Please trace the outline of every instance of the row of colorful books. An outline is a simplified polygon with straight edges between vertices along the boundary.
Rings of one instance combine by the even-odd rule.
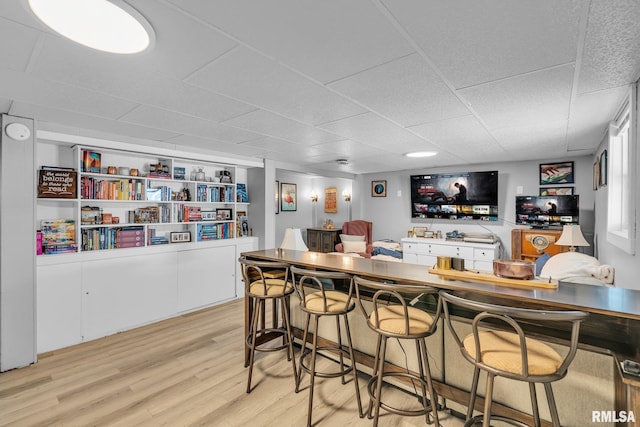
[[[41,220],[39,234],[37,240],[36,254],[49,254],[70,253],[77,252],[77,247],[75,239],[75,221],[68,219],[48,219]]]
[[[196,201],[201,202],[214,202],[231,203],[235,201],[234,190],[234,186],[213,186],[198,184],[196,194]]]
[[[197,240],[202,241],[233,238],[234,236],[234,223],[223,223],[221,224],[198,224],[197,229]]]
[[[81,182],[81,199],[88,199],[111,200],[144,200],[144,189],[143,182],[139,180],[129,179],[121,179],[110,181],[99,179],[93,177],[83,176]]]
[[[81,247],[83,251],[88,251],[109,249],[139,247],[145,246],[145,237],[143,227],[139,226],[134,226],[130,227],[112,228],[106,227],[102,227],[82,230],[81,235],[82,240]]]

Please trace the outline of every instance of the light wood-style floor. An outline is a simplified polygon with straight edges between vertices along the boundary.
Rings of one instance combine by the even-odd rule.
[[[303,390],[296,395],[290,362],[286,360],[284,351],[258,354],[254,371],[254,391],[246,393],[247,370],[243,366],[243,301],[238,300],[72,347],[41,355],[37,364],[0,374],[0,425],[21,426],[259,426],[306,426],[308,390],[308,375],[303,378]],[[338,378],[316,380],[313,419],[315,425],[338,426],[371,426],[372,420],[358,418],[352,381],[343,386]],[[424,417],[402,417],[381,411],[380,426],[426,426]],[[441,424],[448,427],[458,427],[464,423],[446,412],[440,412]],[[359,381],[364,406],[369,402],[365,387],[368,378],[363,375]],[[322,364],[335,363],[322,358]],[[412,399],[402,392],[403,399]]]

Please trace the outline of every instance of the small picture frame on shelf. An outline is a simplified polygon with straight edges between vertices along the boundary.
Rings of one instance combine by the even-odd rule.
[[[214,210],[210,211],[201,211],[201,219],[204,221],[212,221],[216,220],[216,216],[217,212]]]
[[[415,237],[419,237],[424,238],[428,230],[428,228],[426,227],[413,227],[413,234]]]
[[[232,217],[232,210],[230,209],[217,209],[216,212],[216,217],[221,220],[230,220]]]
[[[183,231],[181,232],[171,232],[170,235],[170,239],[171,243],[182,243],[191,242],[191,232],[189,231]]]

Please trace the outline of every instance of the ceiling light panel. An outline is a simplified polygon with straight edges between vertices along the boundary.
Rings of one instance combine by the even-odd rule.
[[[117,0],[28,0],[29,7],[43,23],[61,35],[75,42],[94,49],[111,53],[126,54],[132,54],[142,52],[152,45],[154,38],[152,28],[143,16],[123,1]]]

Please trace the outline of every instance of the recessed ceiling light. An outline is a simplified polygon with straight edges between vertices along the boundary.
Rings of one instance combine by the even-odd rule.
[[[151,26],[142,15],[122,0],[28,0],[29,7],[40,20],[54,31],[71,40],[88,47],[106,52],[122,54],[130,54],[142,52],[154,42],[154,34]]]
[[[437,152],[431,151],[425,151],[421,152],[414,152],[406,153],[405,156],[414,158],[429,157],[434,156],[438,153]]]

